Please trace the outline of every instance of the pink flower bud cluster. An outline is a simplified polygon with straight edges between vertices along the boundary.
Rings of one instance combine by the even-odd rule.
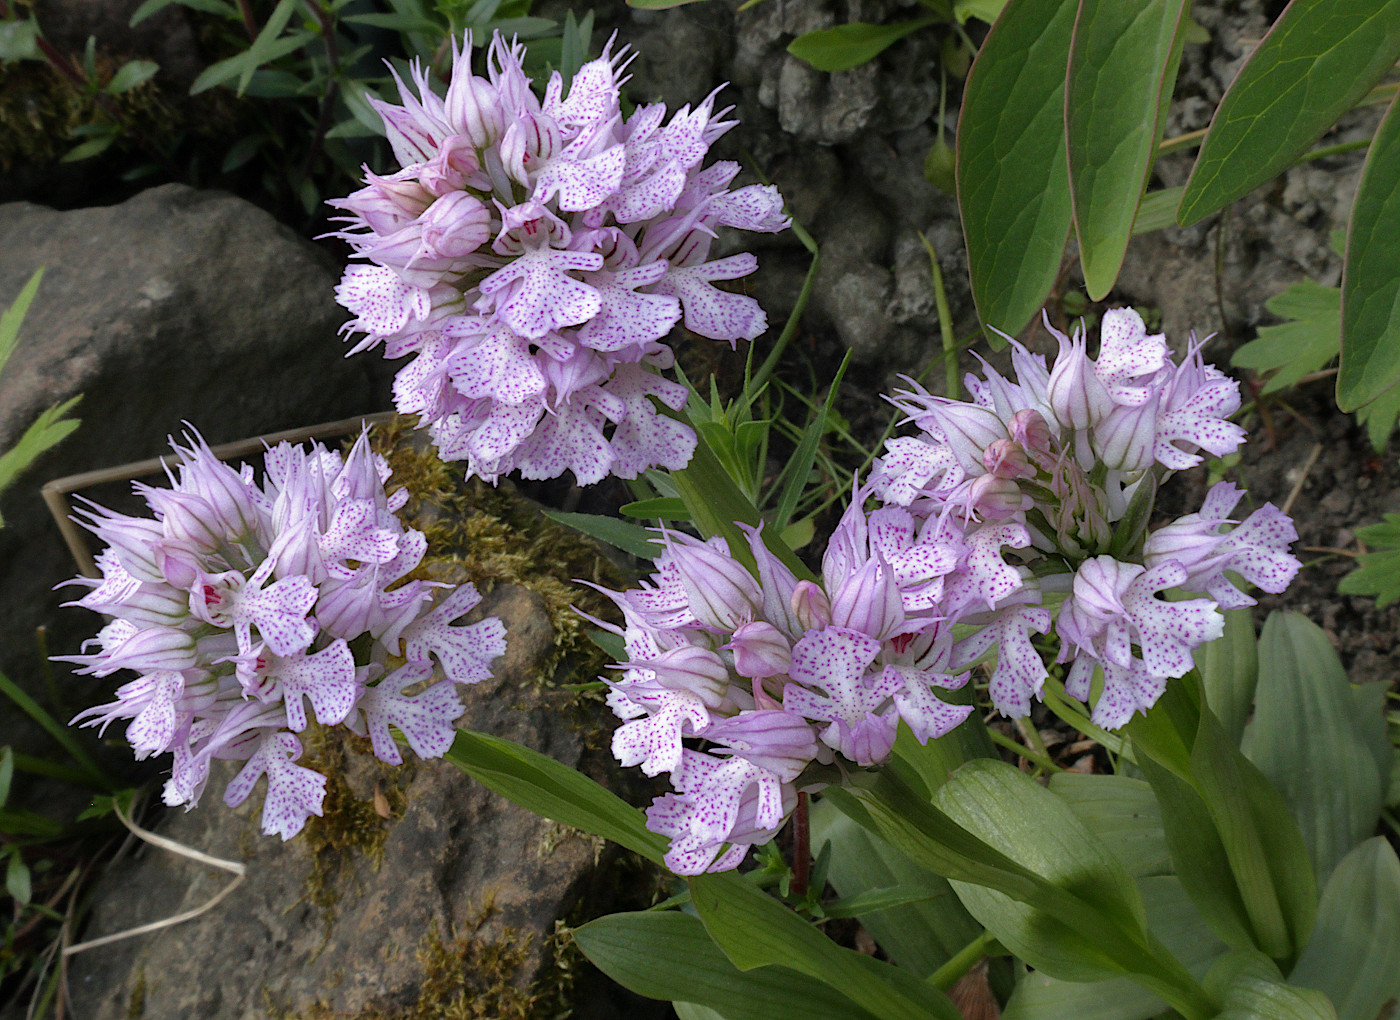
[[[342,725],[370,738],[377,758],[402,763],[391,725],[420,757],[440,756],[450,747],[462,708],[455,687],[490,677],[490,662],[505,650],[504,626],[494,617],[466,626],[451,626],[481,600],[472,584],[451,586],[407,577],[427,551],[423,533],[405,528],[395,514],[409,495],[403,488],[386,495],[389,467],[362,436],[346,457],[317,444],[309,450],[284,443],[266,452],[264,483],[257,485],[251,466],[237,470],[219,461],[197,435],[187,447],[174,446],[180,462],[168,489],[137,485],[154,517],[129,517],[92,504],[81,522],[108,544],[97,560],[103,577],[69,581],[92,589],[74,603],[113,618],[79,655],[63,657],[99,677],[129,669],[139,675],[119,688],[115,702],[85,710],[73,721],[104,728],[116,719],[130,719],[126,735],[139,759],[169,752],[174,762],[164,793],[166,804],[196,806],[215,758],[247,762],[223,793],[230,807],[241,803],[265,774],[264,832],[290,838],[321,810],[326,778],[297,763],[309,710],[322,725]]]
[[[624,117],[619,100],[626,49],[584,64],[567,88],[556,71],[539,100],[522,68],[523,49],[496,35],[489,46],[486,78],[471,74],[471,42],[455,59],[445,98],[434,94],[422,69],[412,68],[415,90],[399,81],[401,106],[375,101],[401,169],[384,177],[367,172],[365,188],[332,204],[347,212],[341,236],[370,264],[350,266],[337,290],[338,301],[356,316],[346,328],[365,335],[354,351],[384,344],[386,358],[413,357],[395,379],[396,407],[429,425],[440,455],[491,481],[514,470],[534,480],[571,472],[585,485],[611,474],[630,479],[657,465],[677,470],[689,462],[696,440],[689,427],[658,413],[650,397],[678,410],[687,399],[684,387],[657,374],[673,365],[673,351],[662,342],[677,323],[702,336],[725,341],[752,340],[766,329],[766,317],[754,299],[713,286],[751,274],[758,264],[750,253],[710,260],[710,247],[720,226],[775,233],[788,225],[777,189],[763,185],[728,190],[740,167],[729,161],[703,166],[710,145],[736,123],[714,109],[715,95],[669,116],[663,104],[641,105]]]
[[[670,777],[674,791],[657,799],[647,813],[649,827],[673,840],[665,862],[680,875],[737,867],[750,845],[773,838],[803,789],[819,789],[830,775],[815,765],[876,766],[888,759],[901,721],[921,743],[950,731],[970,713],[970,706],[945,702],[938,692],[964,686],[967,665],[986,651],[979,638],[996,634],[1009,660],[1019,654],[1038,659],[1027,635],[1050,627],[1048,612],[1018,603],[1026,573],[1004,559],[1004,549],[1029,546],[1027,528],[1011,521],[973,526],[954,514],[922,519],[905,508],[862,509],[869,490],[859,490],[824,553],[820,581],[800,580],[750,530],[748,550],[757,564],[752,573],[723,542],[669,535],[655,574],[638,589],[609,594],[624,612],[627,659],[620,679],[610,682],[609,704],[623,721],[611,743],[619,762]],[[955,642],[953,624],[984,619],[994,612],[995,620],[969,641]]]
[[[1238,384],[1204,362],[1195,340],[1180,364],[1174,362],[1163,336],[1148,334],[1139,315],[1129,308],[1105,312],[1097,359],[1088,358],[1085,335],[1058,336],[1060,349],[1053,366],[1012,340],[1013,380],[986,366],[984,377],[967,376],[970,403],[930,395],[917,385],[891,399],[922,429],[918,436],[891,439],[875,467],[870,486],[884,503],[905,508],[923,528],[955,518],[972,537],[994,528],[1017,528],[1019,579],[1002,593],[983,630],[960,643],[955,666],[996,648],[998,652],[990,693],[996,708],[1008,715],[1025,716],[1048,675],[1040,654],[1025,640],[1029,630],[1049,631],[1051,614],[1038,606],[1042,589],[1066,594],[1055,619],[1067,693],[1088,703],[1099,677],[1100,690],[1091,715],[1095,724],[1116,729],[1157,701],[1167,681],[1192,669],[1194,648],[1219,636],[1224,622],[1218,610],[1254,604],[1229,578],[1227,571],[1270,593],[1283,592],[1301,565],[1288,551],[1297,536],[1290,519],[1268,503],[1240,522],[1230,517],[1244,493],[1224,481],[1211,489],[1202,508],[1148,535],[1147,524],[1158,485],[1172,472],[1202,463],[1202,452],[1223,457],[1243,443],[1245,432],[1227,419],[1240,407]],[[1158,595],[1171,587],[1207,597],[1167,603]]]

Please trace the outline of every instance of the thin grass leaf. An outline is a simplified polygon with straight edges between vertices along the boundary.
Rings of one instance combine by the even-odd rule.
[[[820,410],[815,419],[807,428],[799,445],[786,467],[787,476],[773,518],[773,527],[781,533],[788,526],[811,471],[821,440],[826,430],[827,421],[851,357],[848,350],[839,367]]]

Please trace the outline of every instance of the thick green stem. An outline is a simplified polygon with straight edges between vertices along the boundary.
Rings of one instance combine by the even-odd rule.
[[[927,980],[936,987],[945,992],[951,989],[956,982],[974,967],[980,960],[991,954],[991,948],[996,945],[996,939],[990,932],[984,931],[966,946],[938,968]]]

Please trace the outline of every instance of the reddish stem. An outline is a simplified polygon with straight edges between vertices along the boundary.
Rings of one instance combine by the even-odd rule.
[[[811,855],[810,851],[809,796],[804,792],[799,792],[793,818],[793,871],[790,891],[798,898],[806,898],[810,879]]]

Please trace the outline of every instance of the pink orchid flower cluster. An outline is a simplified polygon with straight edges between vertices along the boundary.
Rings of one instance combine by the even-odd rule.
[[[740,167],[729,161],[703,166],[710,145],[736,123],[714,110],[715,94],[668,117],[664,103],[641,105],[624,117],[619,100],[626,49],[584,64],[567,88],[556,71],[539,99],[522,67],[524,48],[496,35],[489,46],[486,78],[471,73],[471,41],[455,58],[445,98],[434,93],[422,68],[412,67],[415,90],[398,81],[402,106],[375,101],[401,169],[384,177],[366,171],[366,187],[331,204],[347,212],[341,236],[367,264],[350,266],[337,290],[338,301],[355,315],[346,329],[365,334],[354,352],[383,344],[386,358],[412,357],[394,382],[396,407],[429,426],[441,456],[490,481],[513,471],[536,480],[571,472],[584,485],[611,475],[632,479],[650,467],[683,468],[695,448],[690,427],[659,413],[651,398],[677,411],[686,401],[686,388],[660,375],[675,359],[663,340],[679,321],[695,334],[732,343],[762,334],[767,318],[754,299],[713,286],[751,274],[758,263],[748,252],[710,260],[711,245],[720,226],[775,233],[788,225],[777,189],[757,185],[728,190]]]
[[[113,617],[81,655],[65,657],[96,677],[130,669],[139,676],[119,687],[116,701],[86,710],[73,721],[104,728],[115,719],[131,719],[125,733],[138,759],[169,752],[174,760],[164,791],[166,804],[196,806],[215,758],[247,762],[223,791],[225,803],[236,807],[266,775],[262,831],[289,839],[322,810],[326,777],[296,763],[303,750],[297,735],[308,727],[307,702],[320,725],[342,725],[371,740],[375,756],[394,765],[403,760],[389,727],[397,728],[420,758],[441,756],[454,740],[454,722],[463,712],[455,687],[488,678],[491,661],[505,651],[505,628],[497,618],[454,627],[481,599],[474,587],[404,578],[422,562],[427,543],[421,532],[404,528],[395,514],[409,496],[404,488],[386,495],[389,467],[362,436],[345,457],[316,443],[310,450],[285,443],[266,451],[264,484],[257,485],[251,466],[237,470],[219,461],[199,437],[176,449],[180,462],[168,489],[136,485],[154,516],[133,518],[92,504],[81,522],[108,544],[96,560],[103,577],[72,580],[92,589],[73,604]]]
[[[1063,336],[1054,366],[1013,342],[1014,380],[986,367],[984,378],[968,376],[969,403],[930,395],[916,385],[892,399],[922,430],[918,436],[892,439],[829,541],[819,581],[799,580],[751,533],[752,572],[723,544],[670,535],[655,574],[637,590],[609,594],[624,612],[627,659],[608,699],[622,721],[612,741],[619,762],[670,777],[673,788],[648,810],[648,827],[672,839],[666,864],[681,875],[734,868],[752,845],[774,837],[803,789],[818,790],[832,773],[813,766],[872,767],[888,759],[901,720],[921,743],[952,730],[972,709],[943,701],[937,691],[961,688],[976,663],[994,657],[989,695],[999,712],[1024,717],[1050,673],[1032,634],[1056,635],[1068,694],[1093,704],[1092,722],[1115,729],[1157,701],[1167,681],[1191,670],[1194,650],[1223,631],[1220,609],[1254,604],[1231,577],[1280,593],[1300,568],[1288,549],[1297,536],[1290,519],[1268,503],[1240,522],[1230,517],[1244,493],[1227,482],[1213,486],[1200,510],[1147,534],[1156,486],[1171,472],[1237,449],[1245,434],[1227,419],[1239,407],[1238,385],[1202,361],[1196,342],[1178,365],[1162,336],[1148,334],[1138,313],[1122,308],[1105,314],[1098,358],[1088,358],[1084,335]],[[1168,603],[1157,596],[1169,587],[1205,596]]]

